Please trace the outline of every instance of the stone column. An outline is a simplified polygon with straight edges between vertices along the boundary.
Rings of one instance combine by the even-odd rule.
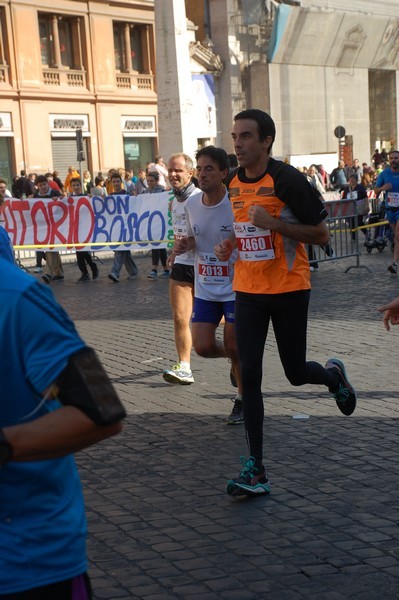
[[[58,26],[58,19],[56,15],[52,15],[51,23],[53,42],[53,48],[54,54],[53,58],[54,62],[53,67],[62,68],[62,61],[61,57],[59,37]]]
[[[186,21],[185,4],[184,0],[162,0],[162,2],[154,2],[155,17],[156,61],[156,83],[158,99],[158,120],[159,152],[166,162],[172,153],[183,152],[194,158],[194,154],[197,148],[197,142],[192,125],[194,118],[191,96],[192,92],[191,74]]]
[[[72,35],[73,45],[72,49],[73,53],[73,68],[79,70],[83,70],[83,61],[81,40],[80,19],[78,16],[77,18],[73,20]]]
[[[152,67],[151,62],[150,39],[150,30],[149,25],[145,26],[145,36],[146,37],[142,36],[142,42],[145,48],[145,52],[143,53],[144,65],[144,72],[153,75]]]
[[[233,152],[233,146],[231,136],[234,115],[246,108],[241,80],[241,69],[242,55],[239,42],[236,37],[235,22],[237,16],[236,9],[236,2],[232,0],[213,0],[209,3],[210,15],[210,36],[213,43],[213,51],[221,57],[224,68],[218,83],[216,100],[218,131],[217,143],[228,152]]]
[[[0,65],[6,65],[6,63],[4,55],[4,45],[2,37],[2,32],[0,27]]]
[[[128,22],[124,26],[124,40],[125,58],[124,71],[128,73],[133,73],[132,62],[131,51],[130,32],[131,26]]]

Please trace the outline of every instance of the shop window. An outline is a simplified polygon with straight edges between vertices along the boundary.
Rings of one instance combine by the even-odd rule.
[[[14,173],[13,162],[13,139],[10,137],[0,137],[0,177],[6,180],[8,184],[9,189],[11,189],[12,178]]]
[[[124,147],[124,157],[125,169],[128,170],[133,169],[135,175],[138,174],[139,169],[143,168],[144,169],[147,163],[152,161],[155,154],[155,138],[146,137],[132,138],[128,137],[123,139]]]

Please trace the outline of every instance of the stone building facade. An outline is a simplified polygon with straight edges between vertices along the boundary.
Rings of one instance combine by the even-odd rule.
[[[87,169],[95,176],[100,171],[105,174],[110,168],[132,168],[136,171],[151,161],[160,150],[165,153],[187,150],[192,154],[198,146],[216,139],[213,74],[218,75],[222,67],[220,59],[208,49],[195,41],[195,25],[186,22],[183,0],[136,0],[95,0],[91,2],[80,0],[58,0],[56,8],[50,0],[0,0],[0,175],[10,183],[12,176],[22,170],[41,173],[58,170],[62,179],[70,165]],[[179,61],[180,80],[189,101],[186,107],[191,143],[176,135],[175,119],[181,119],[182,98],[175,94],[176,73],[170,74],[169,55]],[[84,160],[78,166],[76,136],[76,129],[82,129]],[[160,30],[156,33],[154,4],[160,15]],[[168,141],[161,148],[160,139]],[[168,104],[173,117],[168,116]],[[183,31],[178,32],[178,21]],[[156,37],[159,47],[156,55]],[[166,20],[171,30],[166,30]]]
[[[59,0],[56,5],[49,0],[31,0],[4,2],[0,1],[0,175],[10,180],[11,176],[23,169],[29,172],[59,171],[62,179],[69,165],[77,166],[76,129],[81,128],[83,135],[84,157],[82,169],[89,168],[95,176],[99,170],[105,172],[112,167],[139,167],[152,159],[157,149],[157,99],[155,81],[155,54],[153,2],[103,1]]]
[[[399,92],[399,2],[395,0],[353,0],[349,3],[343,0],[210,0],[199,3],[195,0],[186,0],[187,16],[193,20],[203,20],[198,34],[211,39],[214,53],[220,54],[224,68],[219,81],[217,99],[218,143],[231,152],[232,147],[230,133],[233,114],[247,107],[256,107],[269,111],[275,120],[278,132],[274,148],[274,156],[295,160],[306,155],[324,156],[335,162],[340,151],[348,163],[354,157],[369,163],[375,147],[388,149],[398,146]],[[333,133],[338,125],[345,129],[345,136],[339,141]]]
[[[322,157],[333,164],[341,151],[348,163],[353,156],[368,163],[375,147],[398,147],[399,43],[399,2],[395,0],[354,0],[349,4],[344,0],[139,0],[96,0],[88,3],[81,0],[59,0],[55,9],[50,0],[0,0],[0,176],[9,179],[21,169],[39,172],[58,170],[63,177],[69,165],[77,166],[76,129],[82,129],[85,161],[81,165],[95,174],[113,167],[137,168],[152,160],[155,154],[182,151],[193,154],[197,146],[213,142],[232,152],[231,127],[234,114],[246,107],[259,107],[271,113],[278,127],[274,155],[295,162],[306,156]],[[340,125],[346,134],[339,142],[333,132]]]

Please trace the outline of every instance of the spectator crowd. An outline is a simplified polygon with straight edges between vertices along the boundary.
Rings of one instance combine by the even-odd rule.
[[[49,172],[39,175],[21,170],[20,175],[13,178],[11,190],[7,187],[7,183],[4,179],[0,179],[0,207],[5,198],[33,198],[48,199],[56,197],[60,198],[72,196],[95,196],[104,197],[115,194],[128,194],[132,196],[162,192],[169,188],[168,172],[161,156],[156,156],[153,162],[147,163],[146,168],[138,170],[138,176],[135,175],[133,169],[114,168],[109,170],[105,178],[100,171],[94,179],[89,171],[84,171],[82,179],[80,174],[73,166],[69,166],[65,180],[62,182],[57,171]],[[37,250],[36,255],[36,264],[34,268],[35,273],[43,273],[43,261],[46,261],[46,271],[42,276],[43,281],[48,284],[55,281],[62,281],[64,277],[60,253],[56,251],[48,252]],[[128,272],[128,279],[136,279],[138,271],[130,250],[115,251],[115,260],[108,278],[117,284],[123,264]],[[80,251],[76,253],[78,266],[81,273],[78,282],[91,281],[87,266],[91,269],[92,279],[96,280],[100,273],[91,252]],[[152,250],[152,269],[147,278],[154,280],[157,276],[157,267],[160,260],[164,271],[159,276],[169,277],[169,270],[166,265],[166,249]]]
[[[161,156],[157,156],[143,168],[138,168],[137,176],[132,169],[116,168],[110,169],[105,176],[101,171],[94,178],[88,170],[83,171],[82,178],[75,166],[69,166],[65,180],[61,180],[58,171],[48,172],[44,174],[31,173],[21,170],[20,175],[14,177],[10,186],[5,179],[0,179],[0,203],[6,198],[47,198],[75,196],[83,195],[104,197],[115,194],[125,193],[133,196],[158,193],[170,189],[167,168]],[[321,196],[332,191],[339,192],[342,199],[356,198],[359,210],[357,219],[352,219],[350,224],[353,229],[362,226],[369,211],[367,197],[371,191],[375,190],[378,177],[385,169],[389,169],[389,156],[385,149],[376,149],[372,157],[371,164],[354,159],[351,165],[339,159],[337,167],[329,173],[321,163],[297,168]],[[42,277],[44,282],[62,281],[64,277],[60,252],[46,252],[37,250],[34,273],[42,273],[44,260],[47,268]],[[108,277],[113,282],[118,283],[123,264],[128,273],[128,279],[136,279],[138,271],[130,250],[115,251],[115,260]],[[77,282],[95,280],[99,275],[99,270],[90,252],[77,252],[77,260],[81,275]],[[160,277],[169,277],[166,249],[152,250],[152,267],[148,279],[158,278],[158,266],[160,261],[162,268]],[[229,154],[229,171],[234,170],[238,164],[235,154]],[[309,255],[312,271],[318,266],[314,258],[314,252],[310,246]],[[326,256],[332,256],[333,250],[326,245]],[[197,183],[194,171],[193,182]],[[385,207],[382,199],[382,214]],[[90,277],[88,267],[92,270]]]

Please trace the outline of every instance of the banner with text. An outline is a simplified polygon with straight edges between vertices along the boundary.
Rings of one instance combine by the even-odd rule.
[[[168,248],[173,242],[173,233],[169,210],[169,204],[173,196],[170,192],[162,192],[137,196],[113,195],[103,198],[99,197],[75,196],[64,198],[52,198],[6,199],[2,208],[4,224],[16,249],[34,248],[44,250],[74,249],[87,251],[135,249]]]

